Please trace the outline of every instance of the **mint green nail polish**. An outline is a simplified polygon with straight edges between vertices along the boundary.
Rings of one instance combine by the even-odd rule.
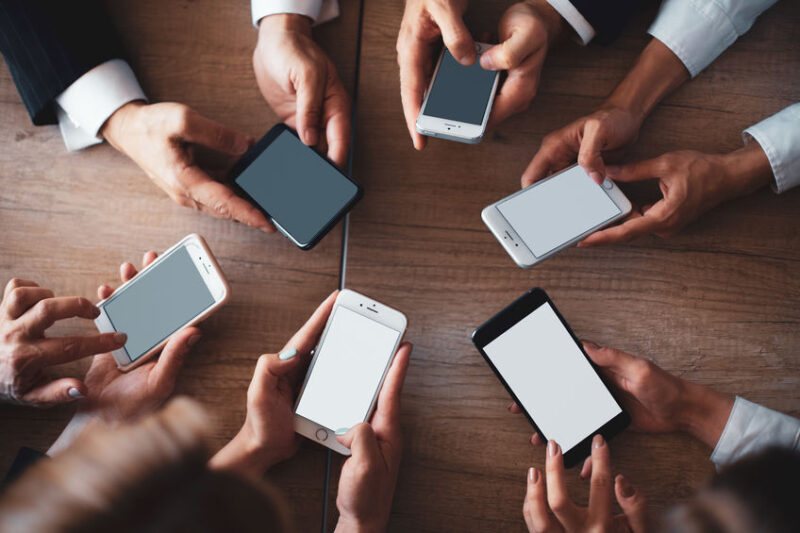
[[[279,354],[279,359],[283,361],[286,361],[291,359],[297,355],[297,350],[293,348],[292,348],[285,350]]]
[[[338,436],[342,436],[346,434],[349,430],[349,428],[340,428],[336,430],[335,433]]]

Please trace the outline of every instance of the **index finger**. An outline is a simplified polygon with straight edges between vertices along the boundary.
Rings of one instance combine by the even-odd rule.
[[[315,346],[326,324],[331,312],[339,291],[334,291],[320,304],[311,316],[306,322],[285,345],[281,352],[292,349],[295,349],[298,353],[305,354],[309,353]]]
[[[612,485],[609,447],[600,433],[593,438],[591,451],[592,467],[590,485],[589,508],[589,518],[591,524],[605,524],[610,521],[612,513]]]
[[[546,481],[548,504],[558,520],[568,531],[580,531],[582,527],[578,507],[569,499],[564,476],[564,467],[562,450],[554,440],[549,440],[547,447],[546,470]]]
[[[662,199],[656,205],[643,215],[635,213],[625,222],[619,225],[593,233],[578,243],[578,247],[586,247],[616,243],[628,242],[638,237],[657,232],[663,225],[661,221],[657,219],[655,215],[659,214],[659,204],[664,204]]]
[[[328,157],[342,169],[346,166],[351,134],[350,113],[350,106],[349,99],[337,75],[333,72],[329,77],[329,84],[324,102],[323,121],[325,125],[328,148]]]
[[[422,150],[426,143],[425,138],[416,131],[416,121],[421,109],[425,91],[427,87],[432,68],[432,45],[411,36],[411,43],[402,45],[398,40],[398,59],[400,74],[400,80],[401,100],[407,127],[415,149]]]
[[[76,317],[88,319],[96,319],[100,313],[99,309],[87,299],[82,297],[56,297],[39,301],[18,319],[23,327],[34,334],[40,334],[50,327],[58,320]]]
[[[378,435],[382,437],[390,438],[399,431],[399,423],[401,404],[401,395],[405,377],[409,363],[412,350],[412,345],[406,342],[400,346],[387,374],[380,392],[375,413],[372,421],[372,425]]]
[[[271,234],[276,231],[274,227],[257,208],[244,199],[239,197],[228,187],[214,180],[197,166],[191,165],[183,169],[180,180],[186,187],[191,197],[198,205],[201,210],[218,218],[233,219]]]

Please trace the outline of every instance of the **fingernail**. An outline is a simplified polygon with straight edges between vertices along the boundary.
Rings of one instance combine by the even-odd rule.
[[[536,483],[538,480],[538,474],[537,470],[533,467],[530,467],[528,471],[528,481],[532,483]]]
[[[583,342],[584,346],[588,347],[592,349],[599,349],[600,347],[595,343],[589,340],[585,340],[581,342]]]
[[[93,314],[95,318],[99,316],[100,314],[100,309],[95,306],[93,306]]]
[[[507,409],[510,413],[514,404],[513,402],[511,403],[507,406]]]
[[[126,343],[127,339],[127,335],[124,333],[118,332],[113,335],[114,342],[118,344],[124,345]]]
[[[490,55],[485,54],[481,56],[480,61],[481,66],[486,70],[496,70],[496,66]]]
[[[473,57],[472,53],[466,53],[459,59],[459,63],[466,66],[471,65],[473,61]]]
[[[589,173],[589,177],[594,181],[597,183],[601,183],[604,179],[601,173],[597,171],[593,171]]]
[[[195,345],[201,339],[202,335],[201,334],[197,334],[190,337],[187,342],[188,347],[191,347]]]
[[[551,457],[557,455],[559,448],[558,444],[553,440],[548,441],[548,455]]]
[[[76,399],[82,399],[86,397],[80,392],[80,390],[75,387],[72,387],[68,389],[68,394],[71,398]]]
[[[612,176],[619,173],[620,167],[616,165],[607,165],[606,168],[606,173],[608,176]]]
[[[342,436],[346,434],[349,430],[349,428],[340,428],[335,431],[335,435],[340,436]]]
[[[279,359],[283,361],[285,361],[289,360],[293,358],[297,355],[297,350],[293,348],[290,348],[285,350],[279,354]]]
[[[620,491],[624,498],[628,498],[632,497],[635,493],[635,489],[633,487],[629,482],[626,477],[620,474],[618,477],[618,481],[620,485]]]
[[[246,138],[240,138],[236,143],[234,149],[237,154],[244,154],[248,150],[251,143],[250,139]]]
[[[593,438],[592,447],[596,449],[600,448],[605,445],[605,442],[601,434],[598,434]]]

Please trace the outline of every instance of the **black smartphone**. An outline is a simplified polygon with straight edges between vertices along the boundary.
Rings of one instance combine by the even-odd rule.
[[[237,193],[258,207],[276,228],[301,249],[308,250],[317,244],[363,195],[363,190],[356,182],[341,171],[332,162],[312,148],[303,144],[295,132],[281,122],[268,131],[234,166],[229,175],[229,183]]]
[[[474,344],[537,432],[546,441],[553,439],[561,446],[565,467],[572,467],[590,455],[592,437],[599,432],[608,441],[630,424],[630,417],[599,375],[597,368],[585,353],[581,344],[543,289],[533,288],[475,330],[471,336]]]

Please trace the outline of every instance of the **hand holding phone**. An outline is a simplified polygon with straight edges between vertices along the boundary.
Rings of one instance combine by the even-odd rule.
[[[295,406],[295,430],[300,434],[344,455],[349,455],[351,451],[334,437],[349,431],[352,427],[369,419],[385,377],[401,341],[407,322],[403,314],[374,300],[350,290],[344,290],[339,293],[333,310],[315,352]]]

